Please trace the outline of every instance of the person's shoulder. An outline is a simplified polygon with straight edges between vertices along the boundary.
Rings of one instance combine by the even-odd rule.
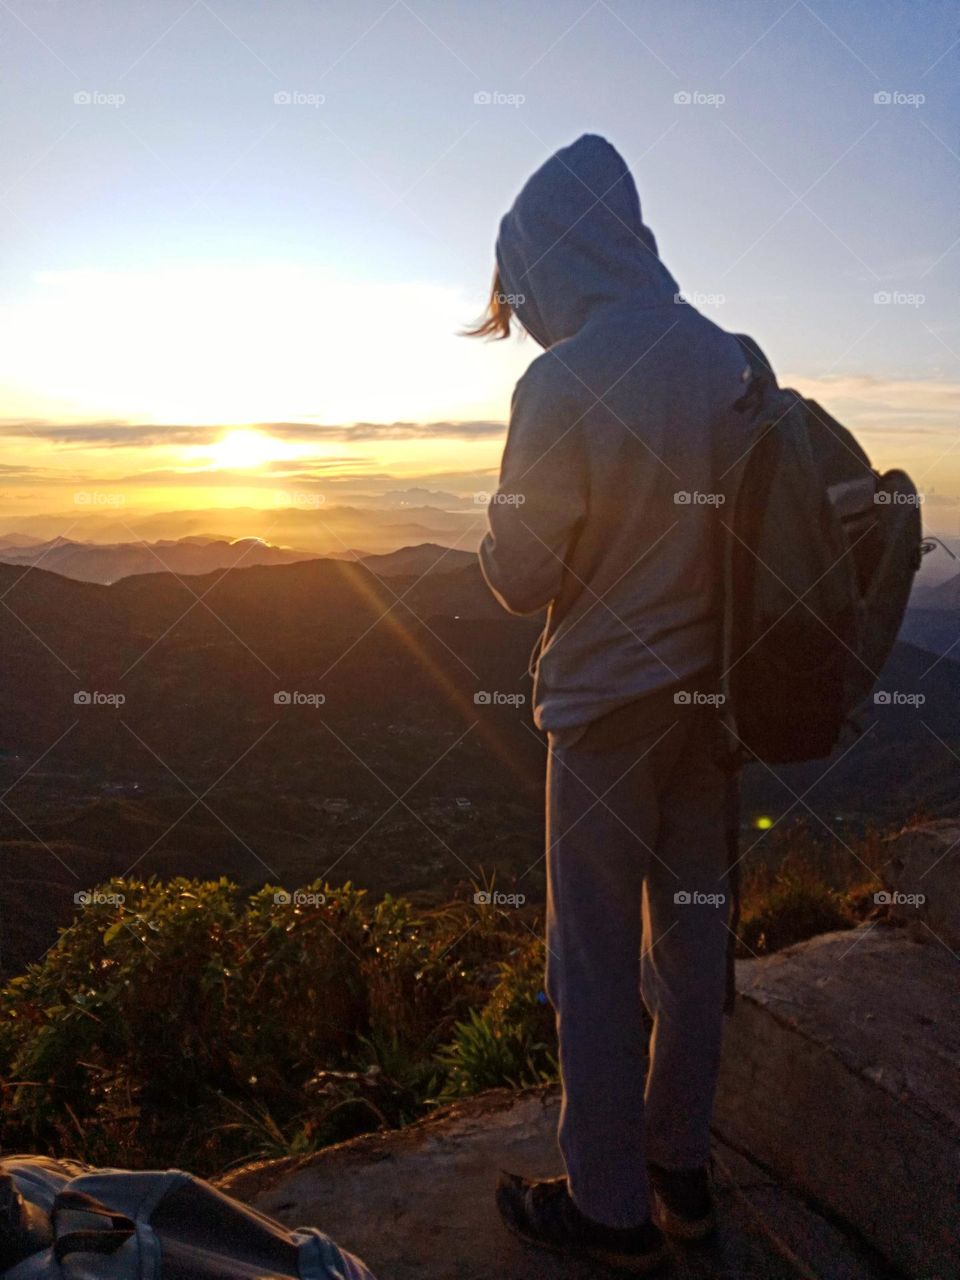
[[[744,336],[729,331],[693,306],[686,304],[678,309],[678,322],[681,327],[680,334],[682,343],[701,360],[707,358],[712,363],[736,363],[738,370],[745,363],[746,357],[743,342]]]
[[[577,399],[579,394],[586,394],[586,389],[575,367],[576,352],[569,350],[572,340],[556,344],[540,353],[532,362],[516,384],[515,395],[516,399],[539,400],[552,400],[558,403]]]

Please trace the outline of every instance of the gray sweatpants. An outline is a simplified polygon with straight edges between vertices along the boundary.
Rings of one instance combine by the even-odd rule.
[[[718,1070],[725,985],[728,912],[726,827],[730,819],[734,784],[718,762],[720,727],[714,707],[675,704],[671,696],[653,697],[579,731],[551,734],[547,781],[547,991],[557,1015],[563,1094],[559,1139],[573,1200],[588,1217],[614,1227],[636,1226],[650,1214],[646,1160],[674,1169],[704,1165],[709,1153],[709,1127]],[[642,1005],[653,1019],[649,1045]]]

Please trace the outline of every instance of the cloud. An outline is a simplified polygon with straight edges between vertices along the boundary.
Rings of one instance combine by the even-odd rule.
[[[218,426],[137,424],[118,421],[63,423],[40,419],[0,419],[0,435],[16,438],[29,437],[66,447],[81,448],[140,448],[205,445],[214,443],[229,428]],[[500,438],[505,432],[505,423],[485,420],[460,421],[334,424],[328,425],[305,422],[255,423],[243,425],[279,439],[307,444],[324,442],[337,443],[419,440],[479,440]]]
[[[0,477],[7,478],[25,478],[38,479],[44,477],[48,473],[43,469],[20,465],[0,464]]]
[[[214,442],[222,433],[221,428],[204,426],[162,426],[111,421],[64,423],[40,419],[0,419],[0,435],[15,438],[28,437],[54,444],[77,448],[111,448],[148,447],[156,445],[201,445]]]
[[[960,382],[929,379],[883,378],[867,375],[831,375],[816,377],[797,376],[783,379],[784,385],[795,385],[802,394],[816,400],[835,417],[855,431],[887,431],[909,437],[920,435],[938,434],[955,436],[958,430],[957,415],[960,408]]]

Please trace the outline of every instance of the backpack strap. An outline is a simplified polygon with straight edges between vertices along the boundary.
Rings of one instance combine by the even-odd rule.
[[[768,392],[779,388],[771,365],[759,345],[747,335],[735,335],[747,362],[747,366],[751,375],[744,394],[733,403],[733,408],[739,413],[758,412]]]
[[[86,1253],[113,1254],[135,1234],[135,1225],[131,1219],[110,1209],[90,1196],[78,1191],[65,1190],[56,1197],[51,1215],[54,1231],[54,1254],[58,1262],[62,1262],[69,1254],[80,1252]]]

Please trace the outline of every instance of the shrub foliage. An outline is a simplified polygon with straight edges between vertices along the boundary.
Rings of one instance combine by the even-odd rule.
[[[204,882],[180,878],[168,882],[117,880],[100,886],[46,957],[0,989],[0,1072],[4,1148],[40,1151],[129,1168],[180,1165],[209,1175],[246,1159],[303,1153],[367,1130],[408,1123],[432,1106],[494,1085],[533,1085],[556,1075],[554,1019],[542,989],[543,953],[539,922],[519,909],[504,910],[470,897],[440,909],[418,910],[407,900],[388,896],[374,905],[355,887],[316,883],[293,895],[270,885],[247,897],[227,880]],[[862,873],[880,855],[866,843],[846,869],[808,840],[787,839],[778,855],[755,863],[745,881],[739,954],[764,954],[829,929],[853,926],[868,910],[870,877]]]
[[[58,1152],[91,1161],[136,1167],[172,1163],[210,1172],[248,1157],[305,1151],[371,1128],[408,1122],[440,1097],[515,1078],[528,1084],[550,1070],[549,1025],[539,992],[542,952],[528,925],[493,907],[466,903],[420,914],[405,900],[388,897],[372,907],[360,890],[317,883],[292,897],[269,886],[246,899],[226,880],[205,883],[179,879],[167,883],[116,881],[103,885],[46,957],[0,991],[0,1075],[4,1097],[4,1147]],[[471,1046],[468,1028],[488,1032],[505,1050],[490,1064],[482,1040]],[[504,1018],[508,1007],[512,1027],[505,1039]]]

